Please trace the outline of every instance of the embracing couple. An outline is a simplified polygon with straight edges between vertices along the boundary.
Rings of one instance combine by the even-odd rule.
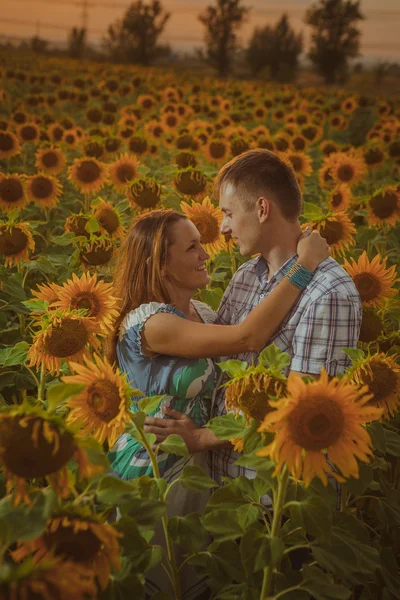
[[[298,221],[302,204],[301,193],[293,170],[268,150],[250,150],[233,159],[220,170],[215,182],[214,191],[224,215],[221,231],[235,240],[243,256],[259,255],[239,267],[229,284],[216,315],[207,305],[191,299],[196,291],[210,282],[206,267],[208,255],[202,247],[200,233],[184,215],[171,210],[159,210],[144,214],[133,225],[120,251],[115,283],[117,296],[122,298],[121,314],[116,326],[116,356],[120,369],[127,373],[129,382],[148,396],[165,395],[156,414],[147,418],[146,431],[155,434],[160,442],[172,433],[181,436],[192,454],[187,458],[158,453],[160,475],[169,481],[176,478],[186,464],[198,464],[207,470],[207,457],[211,456],[212,475],[219,484],[223,476],[254,475],[251,471],[234,465],[237,456],[229,442],[220,441],[204,426],[211,418],[225,413],[224,390],[218,388],[219,374],[217,364],[219,357],[234,357],[252,364],[265,346],[273,342],[291,357],[290,371],[317,376],[323,367],[331,377],[349,366],[343,347],[356,347],[361,321],[361,301],[352,280],[337,262],[330,258],[327,243],[316,231],[303,234]],[[153,474],[150,461],[144,447],[124,433],[109,454],[111,467],[120,477],[127,479]],[[170,500],[170,513],[180,515],[203,511],[205,499],[174,486],[175,494]]]

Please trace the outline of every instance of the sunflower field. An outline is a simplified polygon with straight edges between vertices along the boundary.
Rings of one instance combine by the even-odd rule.
[[[249,81],[221,80],[172,71],[2,54],[0,64],[0,600],[183,599],[180,576],[189,564],[207,583],[211,600],[347,600],[400,600],[400,351],[398,279],[400,248],[400,97],[351,94],[344,89],[306,88]],[[103,357],[102,345],[119,310],[112,283],[114,255],[136,215],[164,206],[184,213],[197,225],[209,258],[210,284],[196,295],[216,310],[231,276],[245,259],[219,231],[222,215],[212,194],[213,177],[228,159],[256,147],[272,150],[291,164],[304,195],[302,223],[318,229],[331,246],[331,254],[351,275],[363,301],[363,319],[358,350],[347,350],[353,364],[342,378],[286,379],[281,373],[290,358],[271,345],[252,368],[233,360],[220,365],[227,373],[227,415],[213,419],[208,426],[219,438],[232,441],[240,464],[256,469],[255,479],[239,477],[220,487],[197,466],[185,467],[178,479],[169,485],[158,475],[156,455],[159,450],[183,456],[189,453],[181,437],[171,436],[157,448],[152,435],[144,433],[144,419],[159,403],[160,397],[142,398],[139,412],[130,412],[131,389],[124,375]],[[140,441],[151,454],[155,476],[124,481],[110,475],[106,454],[124,430]],[[169,490],[176,483],[195,493],[210,490],[205,514],[167,516],[166,505]],[[169,587],[150,594],[146,588],[146,575],[159,567],[168,575]],[[154,531],[162,525],[166,543],[154,544]],[[261,499],[267,493],[273,500],[273,512]]]

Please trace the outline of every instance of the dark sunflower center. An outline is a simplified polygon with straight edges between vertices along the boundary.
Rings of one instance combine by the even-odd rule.
[[[4,152],[8,152],[14,148],[14,141],[11,135],[5,132],[0,132],[0,150]]]
[[[88,387],[87,392],[88,399],[87,402],[97,417],[106,422],[110,422],[112,420],[118,415],[121,399],[117,385],[108,380],[97,380]]]
[[[205,244],[214,242],[218,240],[219,236],[219,225],[217,219],[211,215],[207,214],[202,214],[201,216],[197,215],[191,219],[197,228],[201,235],[201,243]]]
[[[211,142],[210,146],[209,147],[209,151],[212,158],[216,158],[217,159],[221,158],[225,155],[226,151],[226,147],[224,143],[220,142]]]
[[[54,531],[46,531],[43,535],[44,542],[47,548],[52,550],[56,556],[62,556],[66,559],[76,562],[91,561],[101,548],[101,542],[97,537],[90,529],[82,530],[75,532],[73,526],[68,526],[60,526]]]
[[[365,153],[364,158],[366,163],[370,165],[372,165],[379,164],[383,158],[383,153],[381,150],[377,149],[370,149]]]
[[[290,434],[295,443],[307,451],[319,451],[328,448],[338,440],[342,434],[345,422],[343,412],[340,406],[333,399],[321,397],[316,397],[300,403],[294,410],[289,419]]]
[[[181,152],[176,156],[175,161],[178,166],[182,168],[193,167],[195,167],[197,163],[196,159],[194,155],[188,152]]]
[[[134,136],[130,138],[129,143],[129,150],[137,154],[142,154],[146,151],[148,146],[147,141],[146,139],[140,137],[136,137]]]
[[[304,139],[299,137],[297,137],[292,140],[293,148],[294,146],[295,150],[303,150],[305,149],[306,143]]]
[[[70,303],[72,309],[83,309],[87,310],[87,317],[95,317],[99,314],[100,308],[100,304],[98,298],[95,293],[89,292],[80,292],[75,295],[72,299]]]
[[[25,250],[28,244],[28,238],[26,234],[20,229],[14,226],[11,230],[7,230],[4,228],[0,228],[0,254],[7,256],[12,256],[16,255]]]
[[[75,443],[70,433],[58,431],[55,426],[39,417],[32,418],[22,425],[20,415],[2,420],[0,424],[0,453],[1,461],[10,472],[19,477],[26,478],[40,478],[56,472],[64,466],[72,457],[76,449]],[[43,430],[46,422],[46,431]]]
[[[300,158],[302,157],[294,156],[290,156],[289,159],[291,163],[294,170],[294,171],[299,172],[301,172],[304,164],[302,159]]]
[[[33,181],[31,187],[32,194],[35,198],[42,199],[48,198],[54,191],[54,187],[51,180],[43,176],[36,176]]]
[[[25,125],[21,130],[21,137],[26,141],[30,141],[34,140],[37,136],[37,129],[34,127],[30,125]]]
[[[93,266],[98,266],[106,264],[111,260],[113,253],[113,247],[111,243],[104,244],[101,240],[99,243],[95,243],[90,251],[88,251],[81,253],[81,260]]]
[[[321,227],[320,232],[321,236],[326,239],[327,243],[330,245],[336,244],[343,240],[344,227],[342,223],[338,221],[328,221],[325,225]]]
[[[88,221],[89,220],[79,215],[75,215],[68,219],[68,230],[72,232],[77,236],[84,236],[88,238],[90,237],[88,232],[86,231],[85,227]]]
[[[61,358],[70,357],[84,349],[89,339],[88,332],[83,322],[79,319],[72,319],[65,316],[59,324],[52,325],[49,335],[46,336],[44,343],[45,349],[47,353],[54,357]]]
[[[47,168],[51,168],[57,166],[59,161],[58,159],[58,155],[54,152],[53,151],[49,151],[44,154],[43,155],[41,160],[42,160],[43,165]]]
[[[135,178],[136,172],[135,167],[131,164],[126,163],[118,166],[116,170],[116,177],[119,183],[126,183],[131,180]]]
[[[323,149],[323,154],[327,156],[328,156],[332,153],[337,151],[337,149],[335,145],[333,144],[328,143],[327,145],[326,143]]]
[[[206,178],[198,171],[188,171],[179,173],[175,181],[177,189],[182,193],[186,195],[190,195],[195,196],[203,192],[206,186],[207,182]]]
[[[20,181],[16,179],[10,178],[4,178],[0,183],[0,196],[1,200],[10,204],[16,203],[22,199],[24,195],[23,187]]]
[[[98,180],[101,174],[100,167],[95,163],[91,161],[84,161],[77,167],[77,178],[80,182],[89,184],[94,182]]]
[[[381,291],[381,285],[378,278],[374,275],[370,273],[364,272],[354,276],[354,282],[360,295],[362,301],[369,301],[375,299]]]
[[[370,199],[369,204],[374,215],[382,219],[388,218],[396,212],[398,205],[398,198],[397,194],[393,191],[388,191],[384,193],[377,194]]]
[[[102,208],[97,215],[97,219],[102,226],[108,233],[112,234],[118,229],[119,225],[119,220],[117,214],[113,210],[106,208]]]
[[[331,199],[331,205],[336,208],[336,207],[340,206],[343,201],[343,194],[340,192],[336,192],[332,194]]]
[[[303,129],[302,128],[302,132],[305,138],[311,141],[314,139],[317,134],[317,129],[311,126]]]
[[[282,138],[279,138],[275,139],[275,145],[277,150],[283,152],[287,150],[289,146],[289,142],[286,139]]]
[[[238,405],[243,412],[252,418],[262,421],[269,412],[273,410],[269,403],[269,401],[272,397],[277,395],[276,381],[270,380],[265,388],[264,384],[262,390],[258,390],[251,384],[241,393],[238,401]]]
[[[355,173],[353,166],[349,164],[343,164],[338,167],[337,174],[338,179],[344,182],[349,182],[353,180]]]
[[[362,321],[359,338],[361,342],[369,343],[377,339],[382,332],[383,329],[382,322],[378,315],[371,309],[367,308],[363,310]]]
[[[363,383],[368,385],[370,393],[374,394],[374,401],[379,404],[382,401],[388,396],[396,392],[398,385],[398,379],[396,374],[390,367],[390,366],[382,362],[377,362],[370,365],[372,373],[366,373],[363,378]]]

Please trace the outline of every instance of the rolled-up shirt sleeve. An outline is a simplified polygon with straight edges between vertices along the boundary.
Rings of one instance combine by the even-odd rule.
[[[361,303],[359,297],[347,297],[333,292],[320,297],[311,303],[303,314],[297,327],[293,338],[291,370],[304,373],[319,374],[323,368],[327,371],[328,375],[333,376],[343,372],[350,364],[350,360],[342,348],[356,348],[360,331],[362,314]]]

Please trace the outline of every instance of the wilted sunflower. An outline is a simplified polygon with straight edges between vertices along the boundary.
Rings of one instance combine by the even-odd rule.
[[[366,173],[366,166],[363,157],[343,152],[332,153],[325,161],[325,164],[330,165],[330,175],[336,183],[343,183],[352,186],[364,177]]]
[[[243,412],[247,423],[251,418],[262,421],[268,412],[272,410],[269,400],[281,398],[287,392],[286,378],[279,374],[258,366],[256,367],[250,367],[239,376],[232,379],[226,384],[226,393],[225,397],[226,409],[235,413]]]
[[[213,256],[217,254],[221,251],[226,248],[224,238],[220,231],[220,227],[223,219],[223,214],[219,207],[215,207],[211,202],[208,196],[201,202],[192,201],[191,206],[185,202],[181,203],[180,207],[183,213],[189,218],[199,231],[201,236],[200,241],[206,252]]]
[[[353,363],[345,377],[359,385],[368,386],[368,389],[372,396],[369,404],[383,409],[383,415],[388,419],[400,410],[400,366],[395,362],[395,357],[387,356],[383,353],[370,356],[367,356]]]
[[[21,143],[27,143],[29,142],[34,143],[38,141],[40,137],[40,130],[37,124],[33,122],[29,122],[31,123],[26,123],[22,124],[17,127],[17,135]]]
[[[38,150],[36,154],[36,158],[35,165],[38,170],[51,175],[56,175],[60,173],[64,169],[66,162],[66,158],[62,150],[56,147],[51,147],[49,148],[43,148]]]
[[[384,150],[379,143],[370,142],[363,150],[363,154],[365,163],[370,170],[374,170],[383,164],[386,158],[386,154]]]
[[[113,526],[103,522],[94,514],[67,505],[60,513],[53,516],[47,521],[45,531],[37,538],[19,543],[18,547],[12,554],[14,561],[21,561],[31,554],[35,564],[55,556],[69,562],[73,571],[75,566],[88,569],[94,574],[100,585],[101,589],[105,589],[109,582],[111,569],[121,570],[119,539],[123,536]]]
[[[84,267],[84,268],[103,266],[110,262],[114,253],[114,248],[113,241],[107,236],[103,235],[98,237],[93,237],[83,244],[80,254],[80,260]]]
[[[197,160],[194,154],[188,151],[182,151],[176,155],[175,158],[175,162],[181,169],[185,169],[188,167],[196,167],[197,163]]]
[[[0,255],[5,258],[5,267],[11,266],[10,267],[19,265],[22,260],[29,263],[29,254],[35,250],[35,244],[29,224],[24,222],[16,223],[7,222],[0,225]]]
[[[149,145],[145,137],[139,135],[135,135],[129,138],[128,144],[128,148],[131,153],[136,154],[140,156],[146,153],[148,150]]]
[[[20,153],[20,146],[19,141],[16,135],[9,131],[0,131],[0,159],[7,159]]]
[[[325,217],[314,222],[311,221],[306,224],[318,230],[323,238],[325,238],[330,248],[332,256],[337,255],[342,255],[349,247],[355,243],[356,228],[348,216],[345,211],[344,211],[326,215]]]
[[[256,453],[258,456],[269,457],[276,463],[275,475],[280,473],[286,462],[288,470],[295,478],[304,481],[306,488],[315,477],[319,477],[325,486],[328,484],[327,474],[341,481],[349,477],[358,478],[359,474],[357,459],[368,463],[372,452],[372,442],[363,424],[380,418],[382,410],[368,405],[371,395],[367,393],[367,387],[361,388],[353,384],[345,383],[336,378],[329,381],[327,373],[323,370],[319,380],[306,384],[301,377],[292,373],[288,378],[288,396],[270,404],[276,409],[267,414],[258,431],[275,432],[275,438],[272,443]],[[327,459],[341,471],[342,477],[333,471]]]
[[[5,213],[11,212],[18,208],[22,208],[26,206],[29,201],[26,195],[26,189],[25,184],[20,176],[16,174],[6,175],[0,173],[0,206]]]
[[[387,298],[395,294],[396,290],[393,286],[398,280],[396,276],[396,266],[394,265],[386,270],[386,259],[381,258],[379,254],[370,261],[365,250],[356,262],[352,257],[350,263],[345,258],[343,266],[348,273],[352,278],[361,298],[362,302],[367,306],[375,306],[380,304]]]
[[[56,491],[60,497],[65,498],[70,495],[70,484],[68,476],[67,465],[71,459],[75,459],[78,464],[78,473],[81,478],[87,478],[103,469],[89,463],[88,459],[75,436],[67,427],[63,418],[41,410],[37,406],[21,405],[0,413],[0,463],[3,468],[6,479],[8,493],[14,486],[16,494],[14,500],[16,506],[22,500],[29,504],[28,481],[35,479],[41,480],[45,479]]]
[[[124,227],[121,222],[120,216],[119,214],[112,204],[106,202],[102,200],[96,207],[95,213],[95,217],[101,226],[107,233],[111,238],[117,238],[121,239],[125,236],[126,231]]]
[[[96,159],[85,157],[85,158],[76,158],[68,170],[68,179],[72,181],[76,188],[80,190],[84,194],[97,193],[105,185],[108,175],[107,166]]]
[[[369,199],[367,204],[368,208],[368,221],[373,226],[394,226],[400,219],[400,191],[394,186],[389,186],[377,192]]]
[[[373,307],[367,307],[365,306],[362,311],[362,320],[359,337],[359,341],[367,344],[377,340],[378,337],[383,333],[384,327],[383,319],[381,316],[380,311]]]
[[[93,571],[74,563],[53,557],[36,564],[30,559],[18,566],[9,564],[4,565],[0,577],[0,599],[5,600],[72,600],[96,600],[98,592],[94,578]]]
[[[65,232],[71,232],[75,234],[75,236],[83,236],[89,239],[90,235],[86,228],[85,228],[89,220],[87,216],[80,214],[79,215],[73,214],[75,215],[70,215],[67,219],[65,223]]]
[[[61,286],[57,286],[57,299],[53,301],[52,305],[62,311],[86,309],[86,316],[95,319],[104,330],[111,328],[114,320],[118,315],[118,300],[113,294],[113,288],[112,284],[102,281],[98,281],[96,273],[92,275],[85,273],[80,277],[73,273],[72,278]]]
[[[124,431],[130,420],[129,407],[130,398],[133,393],[141,395],[140,391],[131,389],[127,382],[126,377],[118,368],[114,369],[107,360],[103,360],[95,355],[93,360],[86,360],[86,366],[73,363],[70,366],[72,370],[76,371],[77,375],[66,376],[61,379],[66,383],[77,384],[82,384],[86,386],[82,392],[68,400],[67,405],[70,409],[67,419],[67,423],[76,424],[81,426],[80,434],[92,436],[102,444],[107,440],[110,448],[114,446],[118,438]]]
[[[42,320],[42,329],[35,335],[33,343],[28,352],[29,366],[43,367],[52,374],[59,373],[62,360],[78,362],[83,360],[84,356],[90,356],[88,348],[89,343],[94,348],[98,348],[99,342],[96,336],[101,330],[100,324],[94,319],[81,316],[72,311],[59,312],[53,311],[44,316]]]
[[[194,197],[201,197],[206,192],[207,184],[207,178],[198,170],[190,167],[179,172],[175,178],[174,181],[175,186],[180,193]]]
[[[137,177],[139,164],[135,156],[125,153],[110,165],[110,177],[115,189],[119,192],[123,192],[127,187],[128,183],[135,179]]]
[[[26,178],[26,192],[28,199],[33,201],[36,204],[44,208],[49,208],[56,205],[62,192],[62,187],[60,182],[54,177],[43,173],[40,173]]]
[[[133,208],[138,208],[142,210],[152,210],[156,208],[160,202],[162,189],[160,184],[159,186],[154,179],[136,179],[127,189],[127,198]]]
[[[330,194],[328,199],[329,207],[335,212],[339,212],[346,211],[350,204],[350,202],[353,196],[349,187],[345,184],[340,184],[334,188]]]

